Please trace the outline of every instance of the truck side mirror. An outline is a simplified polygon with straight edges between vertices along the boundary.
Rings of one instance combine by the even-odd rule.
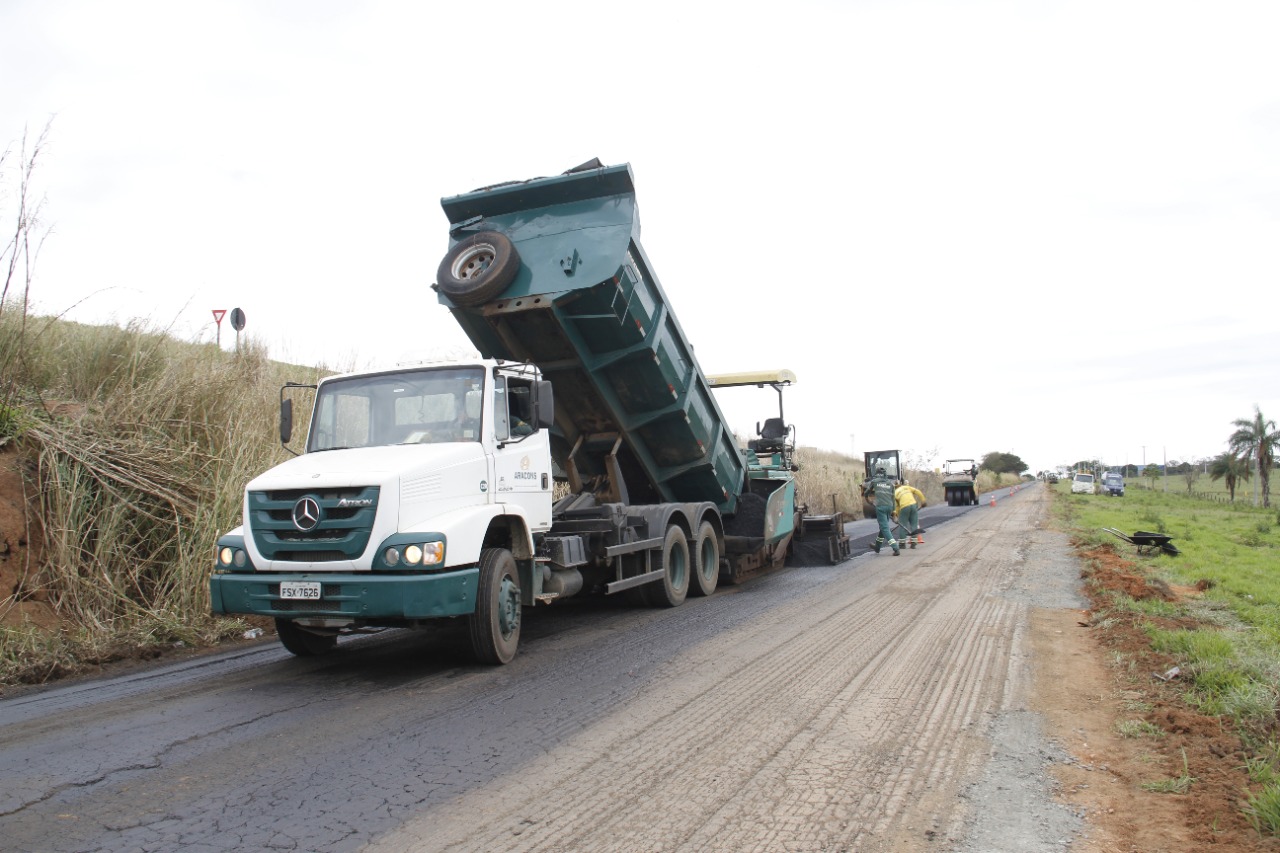
[[[291,437],[293,420],[292,399],[282,399],[280,406],[280,437],[282,445],[287,445]]]
[[[533,405],[533,415],[535,429],[551,428],[554,424],[554,400],[552,384],[549,380],[540,380],[535,383]]]

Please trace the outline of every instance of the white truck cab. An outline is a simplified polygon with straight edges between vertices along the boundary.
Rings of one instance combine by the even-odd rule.
[[[547,430],[552,418],[551,389],[530,366],[478,360],[333,376],[315,385],[315,400],[304,452],[258,476],[245,487],[243,524],[218,540],[211,586],[214,611],[273,616],[289,650],[318,653],[330,645],[338,631],[368,624],[406,624],[436,616],[463,615],[475,612],[482,550],[501,547],[531,570],[536,537],[551,528],[552,466]],[[292,432],[292,397],[281,401],[281,439],[287,446]]]

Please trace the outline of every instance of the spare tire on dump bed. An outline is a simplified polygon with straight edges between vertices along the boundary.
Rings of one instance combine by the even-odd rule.
[[[441,261],[437,273],[438,290],[459,306],[476,306],[489,301],[501,294],[513,281],[520,266],[519,255],[509,237],[497,231],[480,231],[465,237],[449,249]]]

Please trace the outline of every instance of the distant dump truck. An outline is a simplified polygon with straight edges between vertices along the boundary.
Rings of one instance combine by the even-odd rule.
[[[948,506],[963,506],[976,505],[978,501],[975,484],[979,469],[975,459],[947,459],[944,465],[943,476],[944,497]]]
[[[642,248],[631,167],[606,167],[594,161],[558,176],[502,184],[441,200],[449,225],[449,247],[437,270],[438,297],[481,353],[477,358],[328,377],[315,386],[286,386],[281,393],[281,442],[291,441],[293,394],[311,388],[315,398],[304,453],[258,476],[244,490],[243,524],[218,539],[210,585],[214,612],[272,617],[284,648],[299,656],[331,651],[339,635],[377,627],[417,627],[437,618],[465,618],[473,655],[483,663],[506,664],[518,651],[523,609],[589,593],[623,593],[634,603],[666,608],[784,562],[793,538],[804,525],[790,455],[794,431],[771,418],[749,451],[740,449]],[[848,554],[847,540],[832,544],[832,562]],[[568,496],[553,500],[553,480],[568,483]]]

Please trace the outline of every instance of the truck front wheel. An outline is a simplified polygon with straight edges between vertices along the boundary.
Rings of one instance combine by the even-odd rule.
[[[504,548],[483,549],[480,558],[476,610],[469,618],[469,630],[473,654],[479,662],[490,664],[506,664],[515,656],[519,641],[521,618],[521,605],[517,565],[511,552]]]
[[[295,656],[308,657],[323,655],[334,649],[337,644],[337,636],[333,634],[323,634],[315,633],[297,625],[291,620],[276,618],[275,625],[278,637],[284,648]]]
[[[696,540],[694,552],[695,571],[694,576],[696,582],[690,586],[690,593],[703,596],[710,595],[714,592],[718,584],[720,555],[719,543],[714,526],[710,521],[704,521],[700,526]]]
[[[440,291],[457,305],[469,307],[482,304],[500,295],[514,279],[520,265],[519,256],[511,240],[504,234],[494,231],[482,231],[469,235],[457,243],[444,255],[437,272],[437,285]]]
[[[687,536],[682,528],[676,524],[668,526],[661,552],[654,557],[654,567],[663,570],[662,580],[645,586],[650,604],[657,607],[676,607],[683,603],[689,590],[691,570],[691,558]]]

